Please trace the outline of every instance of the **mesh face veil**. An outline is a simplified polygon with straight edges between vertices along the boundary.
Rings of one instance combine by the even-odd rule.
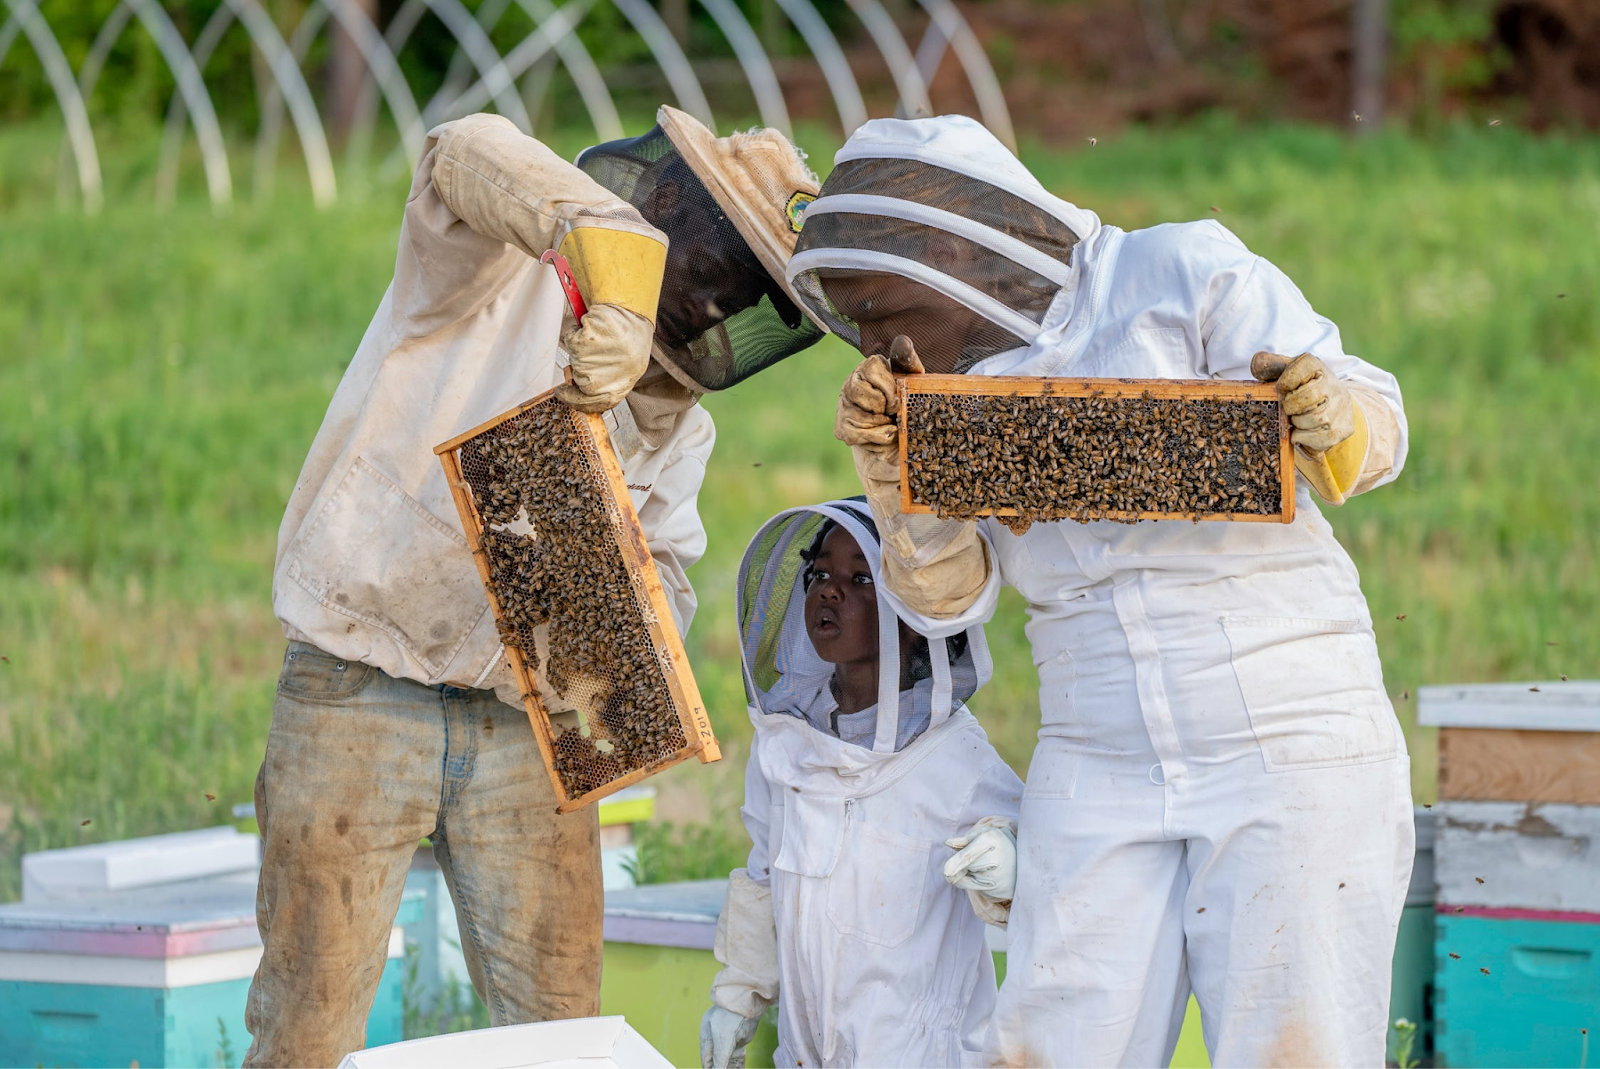
[[[816,723],[836,706],[829,687],[835,666],[822,660],[810,640],[804,619],[806,552],[816,541],[818,533],[830,522],[849,532],[862,550],[876,583],[880,576],[881,549],[866,503],[858,499],[784,511],[764,525],[752,540],[741,563],[736,594],[747,694],[764,714],[787,714]],[[990,676],[992,669],[981,626],[965,631],[965,648],[952,657],[953,641],[941,639],[928,640],[928,677],[900,692],[900,622],[880,588],[877,596],[879,645],[879,691],[872,751],[894,753],[925,731],[946,721],[959,703],[965,703]]]
[[[841,151],[817,201],[806,211],[806,224],[787,272],[804,306],[866,354],[884,353],[895,334],[910,336],[929,371],[963,372],[987,357],[1031,344],[1070,276],[1070,257],[1075,244],[1099,225],[1094,216],[1049,194],[996,139],[974,121],[959,116],[919,120],[877,120],[863,125]]]
[[[771,130],[718,139],[691,117],[662,107],[657,126],[643,136],[596,145],[578,156],[577,166],[639,210],[646,220],[669,235],[669,250],[656,322],[656,357],[681,383],[698,392],[722,390],[814,344],[825,331],[790,295],[783,270],[798,229],[799,212],[816,194],[816,182],[789,141]]]

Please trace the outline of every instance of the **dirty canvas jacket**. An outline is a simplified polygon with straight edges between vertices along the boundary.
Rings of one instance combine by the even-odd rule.
[[[495,689],[502,701],[522,705],[434,446],[559,384],[566,359],[557,346],[566,307],[555,273],[536,259],[578,226],[606,227],[660,237],[632,208],[531,138],[506,138],[507,119],[479,114],[432,130],[407,201],[393,280],[336,392],[292,493],[279,535],[273,586],[274,609],[290,638],[425,684]],[[626,402],[605,416],[656,564],[681,626],[687,628],[696,600],[684,571],[704,553],[705,536],[696,501],[715,433],[709,415],[685,393],[679,401],[636,422]]]

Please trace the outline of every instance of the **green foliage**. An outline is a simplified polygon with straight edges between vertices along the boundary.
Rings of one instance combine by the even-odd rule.
[[[154,121],[164,115],[175,90],[173,77],[153,38],[135,17],[115,39],[95,91],[87,98],[91,114],[121,123]],[[620,102],[627,106],[666,90],[645,40],[613,3],[595,3],[584,17],[577,34],[597,64],[611,76]],[[254,131],[259,120],[255,60],[249,35],[236,22],[223,37],[202,72],[220,118],[236,130]],[[426,102],[444,83],[452,68],[469,83],[478,76],[442,19],[425,12],[397,52],[400,68],[419,103]],[[0,119],[14,122],[55,113],[56,103],[48,82],[25,37],[16,42],[0,70]],[[40,7],[74,71],[81,70],[85,56],[120,0],[40,0]],[[320,95],[326,86],[334,25],[310,0],[262,0],[282,36],[288,40],[309,14],[323,22],[301,66],[313,91]],[[803,53],[804,42],[786,18],[768,21],[772,0],[737,0],[737,4],[774,57]],[[697,60],[734,58],[732,47],[704,4],[686,3],[689,54]],[[226,0],[159,0],[186,43],[191,46]],[[490,41],[503,56],[528,37],[537,24],[521,3],[494,4],[501,13],[489,28]],[[859,26],[844,0],[813,0],[815,7],[847,42]],[[562,106],[581,107],[562,73],[551,90],[561,103],[550,109],[557,116]],[[387,30],[401,5],[398,0],[384,0],[379,5],[379,25]],[[477,16],[485,0],[462,0],[467,10]],[[748,96],[741,82],[734,95]],[[714,73],[707,88],[717,91]]]
[[[1421,93],[1421,107],[1418,117],[1424,130],[1438,123],[1446,95],[1485,89],[1507,62],[1507,54],[1494,42],[1493,23],[1497,0],[1396,0],[1391,9],[1390,33],[1395,47],[1390,69],[1415,73]]]
[[[403,176],[319,214],[286,168],[276,202],[243,202],[219,218],[190,185],[169,213],[149,208],[149,173],[130,155],[99,218],[53,202],[56,130],[23,126],[0,130],[0,495],[0,745],[0,900],[17,894],[19,852],[227,822],[229,805],[251,799],[283,646],[268,594],[281,511],[325,407],[392,273]],[[1407,396],[1412,452],[1400,481],[1325,513],[1363,573],[1391,691],[1411,739],[1417,793],[1434,795],[1433,739],[1412,725],[1419,684],[1600,675],[1600,506],[1591,459],[1600,455],[1600,308],[1589,297],[1600,289],[1600,140],[1528,137],[1509,127],[1448,127],[1428,141],[1389,132],[1357,141],[1311,127],[1242,128],[1214,119],[1173,132],[1137,132],[1071,153],[1026,144],[1023,157],[1051,187],[1123,227],[1214,216],[1283,268],[1341,329],[1347,348],[1396,373]],[[744,860],[737,820],[746,720],[733,611],[734,569],[751,532],[778,509],[857,491],[848,453],[831,437],[836,390],[857,357],[833,341],[709,402],[720,436],[700,500],[710,550],[691,573],[701,604],[688,641],[698,683],[729,757],[717,765],[683,764],[661,778],[663,797],[703,795],[715,830],[653,829],[643,832],[642,877],[721,875]],[[1003,756],[1024,771],[1038,725],[1036,682],[1017,600],[1008,596],[991,631],[997,679],[973,704]],[[832,152],[827,137],[802,132],[818,164]],[[588,131],[567,130],[557,141],[569,156]]]
[[[1399,1069],[1415,1069],[1420,1061],[1412,1055],[1417,1036],[1418,1027],[1416,1023],[1404,1018],[1397,1018],[1390,1026],[1395,1034],[1396,1064]]]
[[[135,17],[115,40],[89,104],[93,114],[127,120],[138,116],[147,119],[163,115],[174,89],[174,79],[153,38]],[[238,28],[223,39],[206,68],[207,85],[218,105],[219,116],[253,122],[254,104],[249,40]],[[0,117],[12,121],[55,110],[54,97],[26,38],[18,38],[0,72]],[[69,3],[40,0],[39,7],[74,71],[80,71],[91,46],[120,0],[73,0]],[[187,43],[192,44],[215,11],[224,5],[224,0],[161,0],[161,5]],[[278,15],[279,25],[286,25],[288,13],[305,5],[271,0],[265,6]]]
[[[430,1002],[426,999],[419,977],[420,952],[415,944],[408,942],[404,951],[402,990],[402,1036],[405,1041],[437,1035],[488,1028],[490,1023],[487,1007],[469,984],[463,982],[452,975],[441,980],[440,987]],[[452,940],[452,944],[459,952],[460,946]]]
[[[750,848],[748,839],[740,831],[732,830],[725,821],[711,824],[675,824],[667,821],[634,825],[634,840],[637,852],[636,860],[628,865],[629,874],[637,884],[663,883],[726,877],[730,871],[744,866]]]
[[[234,1069],[235,1059],[234,1042],[227,1033],[227,1021],[219,1017],[216,1021],[216,1069]]]

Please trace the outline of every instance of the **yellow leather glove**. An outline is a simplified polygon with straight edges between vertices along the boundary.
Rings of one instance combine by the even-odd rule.
[[[930,514],[903,515],[900,508],[896,374],[922,373],[923,367],[909,339],[901,335],[892,341],[888,358],[878,355],[869,356],[852,372],[842,388],[836,417],[835,436],[851,447],[857,472],[883,540],[885,581],[911,610],[936,619],[958,617],[976,601],[987,584],[990,564],[986,548],[972,521],[944,520]]]
[[[1304,354],[1291,361],[1276,380],[1276,385],[1292,425],[1291,440],[1296,446],[1310,451],[1325,452],[1348,440],[1355,431],[1354,404],[1349,391],[1334,375],[1321,359],[1309,354]]]
[[[876,457],[898,457],[897,393],[893,374],[921,373],[924,369],[909,339],[899,335],[891,345],[889,358],[879,355],[869,356],[853,371],[842,387],[836,417],[836,438],[855,449],[864,449]]]
[[[582,412],[607,411],[625,398],[649,366],[655,319],[665,264],[666,244],[655,236],[591,225],[575,226],[561,241],[558,252],[566,258],[589,309],[581,325],[567,327],[561,340],[570,360],[573,382],[562,387],[557,396]]]
[[[557,397],[581,411],[595,413],[609,410],[624,399],[649,366],[654,329],[650,320],[620,305],[600,304],[589,308],[581,324],[567,327],[562,334],[562,346],[569,358],[573,381],[558,388]]]
[[[1291,424],[1290,440],[1296,448],[1296,467],[1327,502],[1337,505],[1344,503],[1355,487],[1367,458],[1369,438],[1366,416],[1347,386],[1339,380],[1321,359],[1306,353],[1294,358],[1263,352],[1252,359],[1252,373],[1262,381],[1274,381]]]

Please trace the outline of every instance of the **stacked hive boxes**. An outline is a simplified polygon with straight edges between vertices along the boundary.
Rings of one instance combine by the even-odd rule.
[[[1423,688],[1419,695],[1419,722],[1440,727],[1440,791],[1436,844],[1437,912],[1435,970],[1435,1039],[1438,1063],[1450,1066],[1540,1066],[1584,1064],[1592,1031],[1600,1025],[1600,683],[1561,682]]]
[[[243,1024],[246,994],[262,952],[255,911],[259,840],[226,827],[29,854],[23,858],[24,902],[0,905],[0,1065],[237,1066],[251,1040]],[[386,963],[368,1022],[367,1040],[374,1044],[397,1042],[402,1034],[403,931],[392,929]],[[396,924],[412,924],[421,896],[406,896]]]

